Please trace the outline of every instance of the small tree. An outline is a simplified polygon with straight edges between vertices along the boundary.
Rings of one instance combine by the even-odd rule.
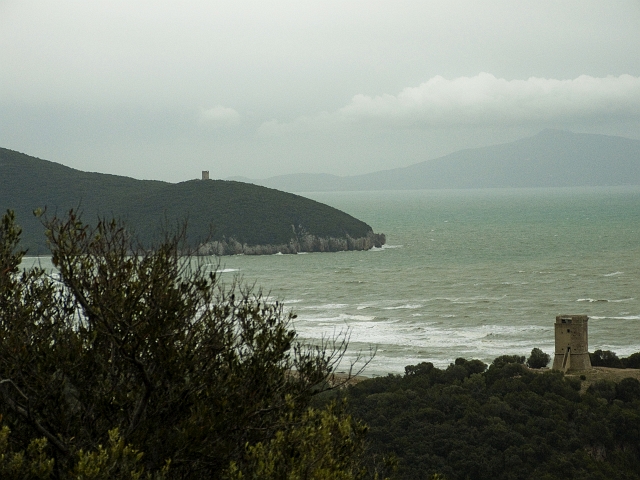
[[[627,357],[620,359],[624,368],[639,369],[640,369],[640,352],[636,352]]]
[[[550,355],[545,353],[538,348],[533,348],[530,356],[527,360],[526,363],[529,368],[538,369],[546,367],[550,361]]]
[[[616,353],[609,350],[603,350],[605,351],[599,349],[594,352],[589,354],[592,366],[596,366],[614,368],[623,368],[623,364],[616,354]]]
[[[508,364],[524,364],[525,360],[525,356],[515,355],[503,355],[494,359],[491,366],[495,368],[501,368]]]
[[[11,431],[11,441],[18,451],[28,451],[34,439],[46,439],[48,453],[54,461],[53,478],[61,478],[78,467],[79,452],[85,452],[85,461],[100,466],[107,450],[100,446],[114,443],[113,431],[118,431],[118,445],[135,453],[136,462],[149,474],[163,475],[169,461],[168,478],[218,478],[233,464],[240,469],[254,458],[247,455],[247,445],[270,445],[279,434],[295,427],[299,436],[305,423],[318,421],[308,412],[309,402],[342,357],[347,345],[345,338],[313,346],[301,345],[291,327],[292,314],[284,312],[282,304],[267,302],[262,295],[235,283],[225,288],[214,273],[194,265],[194,260],[182,251],[184,231],[168,236],[153,249],[138,247],[121,223],[101,220],[95,228],[87,227],[72,210],[65,219],[55,218],[43,221],[58,276],[51,276],[38,267],[21,273],[17,271],[24,252],[19,249],[20,231],[11,212],[0,221],[0,412]],[[344,455],[353,455],[354,449],[347,448]],[[354,426],[353,436],[363,433]]]

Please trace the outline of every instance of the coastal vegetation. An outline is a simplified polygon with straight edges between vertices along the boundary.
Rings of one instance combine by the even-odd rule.
[[[523,364],[524,356],[501,356],[488,366],[479,361],[460,358],[446,368],[440,369],[429,363],[407,366],[404,375],[390,375],[363,381],[342,392],[326,393],[324,401],[340,396],[346,398],[352,415],[369,426],[369,454],[384,453],[394,455],[398,461],[398,477],[404,479],[445,478],[449,480],[479,479],[636,479],[640,478],[640,382],[635,378],[624,378],[616,382],[604,379],[593,382],[581,393],[581,378],[556,371],[530,369]]]
[[[216,273],[198,266],[192,257],[184,255],[184,230],[168,235],[148,250],[135,241],[120,222],[100,220],[95,227],[87,225],[72,211],[68,216],[43,219],[56,275],[37,267],[20,272],[19,266],[24,253],[13,211],[4,215],[0,222],[0,476],[4,479],[153,479],[224,478],[359,479],[377,476],[377,465],[363,464],[365,426],[348,414],[342,401],[312,409],[311,400],[321,391],[337,387],[329,378],[345,352],[348,340],[339,336],[316,345],[300,343],[292,326],[293,315],[284,311],[282,305],[241,284],[222,285]]]
[[[90,220],[100,217],[119,218],[135,230],[128,232],[148,247],[165,230],[171,230],[186,220],[185,242],[190,248],[200,247],[199,254],[262,254],[354,250],[365,250],[385,243],[384,234],[375,234],[370,226],[346,213],[310,199],[268,188],[240,182],[216,180],[195,180],[174,184],[158,181],[140,180],[119,176],[85,172],[9,150],[0,148],[0,211],[14,210],[22,226],[22,245],[33,255],[48,254],[43,225],[31,213],[36,209],[45,209],[51,215],[61,215],[72,209],[78,209]]]
[[[621,369],[631,368],[632,369],[640,369],[640,352],[635,353],[627,357],[618,358],[615,352],[607,350],[597,350],[589,355],[592,366],[605,367]]]

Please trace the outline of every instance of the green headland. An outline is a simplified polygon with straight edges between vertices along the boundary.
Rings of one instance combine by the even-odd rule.
[[[187,241],[190,247],[198,247],[203,254],[264,254],[351,250],[363,250],[381,246],[385,241],[384,234],[375,234],[369,225],[344,212],[304,197],[260,186],[234,181],[212,180],[194,180],[176,184],[150,180],[139,180],[128,177],[81,171],[0,147],[0,211],[14,210],[23,231],[23,244],[32,256],[47,253],[41,221],[32,214],[35,209],[46,209],[46,216],[63,215],[70,209],[79,209],[86,221],[92,221],[99,216],[120,218],[144,244],[150,244],[162,234],[163,229],[174,232],[176,224],[187,221]]]

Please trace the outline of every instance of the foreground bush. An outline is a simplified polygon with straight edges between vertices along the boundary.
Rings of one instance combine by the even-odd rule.
[[[38,267],[21,273],[18,268],[24,253],[19,247],[20,231],[10,211],[0,223],[0,411],[6,428],[4,462],[17,472],[38,467],[38,478],[76,478],[73,472],[86,471],[80,478],[216,478],[241,472],[250,476],[260,449],[268,448],[293,431],[297,444],[312,450],[316,418],[309,410],[310,398],[318,392],[346,349],[346,342],[310,347],[299,343],[291,326],[292,315],[284,312],[282,306],[237,285],[222,287],[215,273],[193,266],[192,258],[181,253],[182,235],[167,236],[154,249],[139,249],[120,223],[100,221],[94,229],[82,223],[73,211],[64,219],[55,218],[44,221],[53,261],[59,276],[51,276]],[[336,461],[325,468],[357,472],[363,429],[342,414],[336,420],[343,436],[316,451],[317,456],[334,456]]]

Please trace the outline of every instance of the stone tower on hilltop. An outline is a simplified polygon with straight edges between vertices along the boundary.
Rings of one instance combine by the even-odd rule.
[[[560,315],[556,317],[555,330],[555,353],[553,365],[553,369],[565,371],[574,370],[585,370],[591,368],[591,364],[588,349],[588,316],[584,315]]]

